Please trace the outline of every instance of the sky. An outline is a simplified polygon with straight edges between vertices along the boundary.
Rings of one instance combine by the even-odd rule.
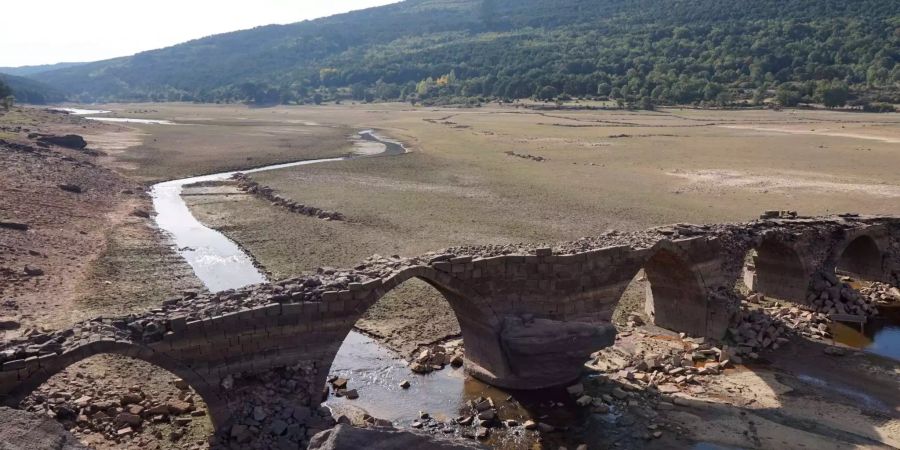
[[[160,48],[215,34],[270,24],[286,24],[396,2],[396,0],[145,0],[140,2],[132,0],[13,0],[2,2],[2,14],[4,18],[0,27],[0,67],[48,64],[60,62],[85,62],[130,55],[142,51]]]

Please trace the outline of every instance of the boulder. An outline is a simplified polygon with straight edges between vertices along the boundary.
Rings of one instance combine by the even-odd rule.
[[[440,438],[422,433],[390,429],[356,428],[342,423],[331,429],[323,431],[313,436],[308,447],[309,450],[355,450],[364,448],[370,450],[384,450],[402,448],[414,449],[455,450],[487,449],[487,447],[474,443],[462,440]]]
[[[15,230],[22,231],[26,231],[29,229],[29,225],[21,222],[6,220],[0,220],[0,228],[10,229]]]
[[[83,189],[79,186],[74,184],[59,184],[58,186],[61,190],[74,193],[82,193]]]
[[[71,134],[62,136],[52,135],[39,135],[37,138],[37,142],[51,145],[56,145],[62,147],[79,150],[81,150],[87,147],[87,143],[82,136]]]

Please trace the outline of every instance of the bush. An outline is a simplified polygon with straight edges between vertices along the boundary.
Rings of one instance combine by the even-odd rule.
[[[896,109],[894,105],[886,103],[865,103],[863,106],[863,111],[868,112],[881,113],[885,113],[896,112]]]

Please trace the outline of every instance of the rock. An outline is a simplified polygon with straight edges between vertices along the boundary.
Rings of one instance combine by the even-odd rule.
[[[166,405],[157,405],[146,410],[145,412],[149,415],[169,415],[169,407]]]
[[[138,415],[124,412],[118,414],[115,419],[116,423],[120,425],[124,425],[137,426],[141,424],[142,418]]]
[[[476,438],[480,440],[486,440],[490,435],[490,429],[481,427],[479,427],[476,432]]]
[[[15,230],[22,231],[26,231],[29,229],[29,225],[21,222],[12,221],[6,220],[0,220],[0,228],[10,229]]]
[[[44,275],[44,271],[41,269],[33,266],[27,265],[26,265],[24,269],[24,273],[29,276],[35,277]]]
[[[52,135],[48,135],[38,135],[37,142],[46,144],[55,145],[62,147],[79,150],[81,150],[87,147],[87,143],[82,136],[71,134],[62,136]]]
[[[132,211],[131,215],[133,216],[147,219],[150,218],[150,213],[146,210],[142,208],[136,208]]]
[[[541,422],[537,424],[537,426],[538,430],[543,433],[549,433],[555,431],[555,427],[549,424],[548,424]]]
[[[287,423],[282,420],[276,420],[272,422],[269,428],[270,433],[274,435],[279,436],[283,434],[287,428]]]
[[[132,404],[138,404],[143,401],[143,397],[138,393],[129,392],[123,395],[120,400],[120,404],[124,406]]]
[[[468,415],[466,416],[462,416],[457,418],[456,420],[458,424],[463,426],[467,426],[472,424],[474,420],[474,416]]]
[[[185,391],[189,389],[189,385],[188,384],[185,380],[181,379],[174,379],[173,384],[176,388],[180,390]]]
[[[75,406],[79,408],[84,408],[88,406],[91,402],[92,401],[92,397],[88,396],[83,396],[81,397],[80,397],[74,401]]]
[[[166,406],[170,414],[175,415],[180,415],[188,412],[193,409],[193,405],[187,402],[180,400],[174,399],[167,402]]]
[[[331,383],[334,388],[334,389],[338,390],[342,389],[346,389],[348,382],[348,380],[344,378],[339,377],[334,379]]]
[[[249,441],[253,436],[250,434],[247,426],[240,424],[236,424],[231,427],[230,434],[231,438],[235,440],[240,443]]]
[[[260,422],[264,420],[268,415],[266,411],[263,407],[259,406],[257,406],[253,408],[252,412],[252,416],[255,421]]]
[[[582,384],[581,383],[577,383],[577,384],[569,386],[565,389],[570,396],[577,397],[581,396],[584,392],[584,388]]]
[[[344,396],[349,399],[355,399],[359,398],[359,394],[357,390],[355,389],[351,389],[349,390],[345,390],[344,392]]]
[[[313,436],[308,447],[309,450],[354,450],[367,448],[376,449],[416,449],[457,450],[487,449],[485,446],[469,441],[433,436],[421,432],[396,430],[377,428],[355,428],[342,423],[331,429],[323,431]]]
[[[538,428],[538,424],[532,420],[526,420],[523,425],[523,427],[527,430],[535,430]]]
[[[477,417],[481,420],[487,421],[491,421],[495,419],[496,417],[496,412],[491,409],[480,412]]]
[[[628,397],[628,393],[627,393],[622,389],[618,387],[614,387],[611,393],[613,395],[612,396],[620,400],[622,400]]]
[[[408,380],[404,380],[398,385],[403,389],[408,389],[411,385],[409,381]]]
[[[578,406],[585,407],[593,403],[593,398],[589,396],[585,395],[583,395],[576,400],[576,403]]]
[[[5,316],[0,316],[0,331],[6,331],[18,329],[20,325],[19,321],[14,318]]]
[[[83,191],[81,187],[77,185],[71,184],[59,184],[58,186],[61,190],[73,193],[82,193]]]

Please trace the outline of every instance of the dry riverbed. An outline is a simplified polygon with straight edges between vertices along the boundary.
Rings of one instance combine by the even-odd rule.
[[[847,211],[898,214],[900,116],[802,111],[736,111],[664,110],[659,112],[537,111],[507,107],[475,109],[432,109],[395,105],[361,105],[251,109],[236,106],[163,104],[103,106],[118,116],[169,120],[177,124],[106,124],[31,110],[0,117],[1,139],[29,141],[23,126],[46,131],[79,133],[107,155],[87,158],[62,149],[55,152],[117,170],[98,177],[91,167],[74,164],[86,173],[72,178],[88,187],[88,195],[69,197],[56,186],[60,172],[28,177],[48,168],[11,157],[4,168],[2,210],[38,224],[26,239],[0,230],[4,251],[0,265],[15,275],[2,283],[3,315],[14,315],[19,325],[11,334],[39,327],[55,328],[97,314],[112,315],[147,309],[177,290],[199,288],[199,282],[161,234],[131,212],[150,208],[141,183],[289,161],[346,155],[351,149],[350,135],[370,127],[405,144],[413,152],[391,158],[369,158],[253,174],[253,180],[292,200],[343,214],[345,220],[324,220],[281,208],[229,185],[187,189],[185,198],[196,218],[242,245],[274,280],[319,267],[350,267],[372,254],[413,255],[454,245],[568,240],[613,229],[633,230],[674,222],[711,222],[749,219],[765,209],[793,209],[809,215]],[[889,409],[872,410],[843,387],[883,386],[900,376],[898,364],[862,354],[825,355],[820,344],[799,339],[755,364],[730,368],[694,387],[662,394],[621,376],[619,370],[596,370],[582,382],[586,395],[601,402],[577,409],[580,420],[554,424],[555,432],[536,432],[545,448],[588,442],[631,447],[686,448],[699,441],[742,447],[832,448],[898,446],[897,394],[884,393]],[[420,347],[458,335],[458,325],[446,301],[429,285],[411,279],[371,308],[357,326],[408,358]],[[98,395],[95,386],[108,386],[120,398],[139,384],[143,399],[116,407],[149,409],[191,394],[175,387],[171,374],[122,358],[95,358],[69,370],[41,388],[37,409]],[[186,412],[156,425],[152,414],[121,437],[101,419],[70,422],[81,438],[97,448],[204,447],[209,421]],[[624,296],[615,320],[623,334],[617,346],[632,359],[691,345],[689,340],[627,322],[642,307],[643,287],[639,278]],[[24,266],[39,264],[46,275],[25,277]],[[817,370],[803,376],[795,361]],[[202,401],[191,396],[193,410],[203,410]],[[47,198],[46,205],[30,205],[33,197]],[[579,397],[564,402],[571,409]]]

